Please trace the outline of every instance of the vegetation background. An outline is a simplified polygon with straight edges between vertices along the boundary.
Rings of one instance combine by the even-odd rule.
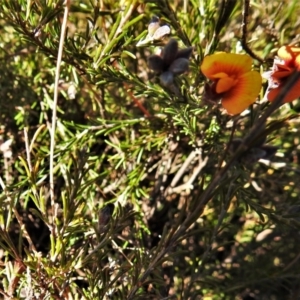
[[[176,1],[102,0],[60,1],[0,0],[0,127],[1,176],[0,217],[0,294],[6,299],[300,299],[300,236],[299,161],[300,157],[299,134],[299,101],[284,105],[270,115],[268,102],[259,101],[245,113],[234,117],[226,115],[220,106],[202,102],[203,87],[206,80],[199,70],[204,55],[219,51],[247,53],[255,57],[254,68],[263,72],[270,69],[277,50],[282,45],[298,42],[300,32],[300,1],[234,0],[181,0]],[[169,24],[172,35],[182,48],[194,46],[189,72],[175,79],[180,96],[163,86],[147,66],[147,58],[168,41],[168,36],[136,47],[147,35],[147,26],[153,15],[160,16],[161,25]],[[234,150],[232,140],[239,138],[256,146],[253,131],[267,144],[277,147],[277,154],[271,159],[260,160],[255,148]],[[67,30],[62,43],[63,17],[67,16]],[[61,65],[57,63],[60,44],[63,48]],[[266,87],[264,83],[261,100]]]

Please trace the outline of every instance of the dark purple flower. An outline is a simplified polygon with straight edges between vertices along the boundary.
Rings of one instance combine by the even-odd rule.
[[[170,86],[173,82],[174,76],[182,74],[189,70],[189,59],[191,55],[193,48],[191,47],[183,49],[178,49],[178,43],[175,39],[171,39],[162,51],[160,55],[151,55],[148,59],[148,67],[160,75],[160,80],[162,85],[166,86]]]
[[[101,209],[100,209],[98,217],[98,223],[99,231],[102,232],[105,227],[109,222],[113,213],[114,209],[114,205],[110,203]]]
[[[261,159],[263,159],[270,160],[276,153],[278,149],[277,147],[269,145],[264,144],[264,140],[259,140],[248,148],[242,155],[240,158],[240,161],[250,164],[254,163]],[[230,144],[229,147],[229,151],[232,155],[237,150],[240,145],[241,145],[242,141],[241,139],[233,139]]]

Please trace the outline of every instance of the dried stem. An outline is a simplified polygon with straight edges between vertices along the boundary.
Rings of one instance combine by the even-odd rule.
[[[57,114],[57,105],[59,89],[59,85],[60,69],[62,58],[63,48],[65,36],[70,5],[71,1],[70,0],[66,0],[65,7],[64,16],[61,29],[61,33],[58,52],[57,59],[56,71],[55,75],[54,98],[53,102],[52,121],[51,133],[50,156],[50,168],[49,173],[50,179],[49,184],[50,182],[50,193],[52,212],[52,226],[51,230],[53,236],[55,236],[54,223],[55,225],[56,213],[57,209],[55,209],[54,181],[54,161],[55,139],[56,122]]]

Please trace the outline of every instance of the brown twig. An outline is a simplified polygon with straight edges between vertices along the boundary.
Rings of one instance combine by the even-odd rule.
[[[265,62],[263,61],[265,60],[261,58],[252,51],[248,45],[247,41],[248,29],[248,18],[249,14],[250,0],[244,0],[244,4],[243,11],[242,16],[243,14],[242,31],[242,37],[241,41],[243,49],[253,58],[257,60],[261,63]]]
[[[150,118],[152,116],[149,111],[145,108],[139,100],[135,97],[131,91],[128,91],[129,87],[127,84],[128,83],[123,82],[124,86],[127,90],[127,92],[137,107],[143,112],[146,117]]]

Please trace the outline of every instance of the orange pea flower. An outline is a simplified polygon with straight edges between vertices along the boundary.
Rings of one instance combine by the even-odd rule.
[[[201,68],[202,73],[213,82],[205,86],[204,99],[215,101],[217,100],[221,100],[222,106],[226,109],[228,113],[233,115],[241,113],[243,111],[253,103],[254,103],[260,91],[262,83],[262,79],[259,72],[251,70],[252,64],[252,60],[248,55],[219,52],[205,57],[202,63]]]
[[[287,81],[294,70],[300,70],[300,48],[291,46],[282,46],[278,51],[278,58],[275,58],[273,66],[272,71],[265,73],[265,77],[269,80],[267,89],[265,97],[272,102],[284,86]],[[300,78],[293,87],[285,96],[283,100],[283,104],[284,103],[290,102],[300,97]]]

